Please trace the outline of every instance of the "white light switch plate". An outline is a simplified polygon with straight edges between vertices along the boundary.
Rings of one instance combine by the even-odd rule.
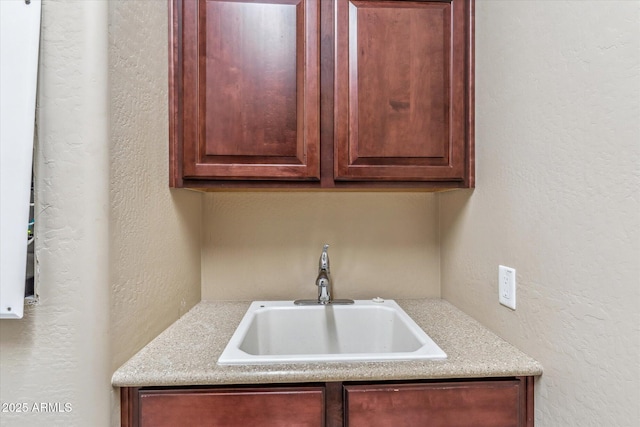
[[[516,309],[516,270],[512,268],[500,265],[499,266],[499,303],[514,310]]]

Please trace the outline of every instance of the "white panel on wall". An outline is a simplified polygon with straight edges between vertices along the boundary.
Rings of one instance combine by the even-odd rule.
[[[40,32],[41,0],[0,0],[0,318],[22,318],[23,314],[25,275],[26,269],[32,161],[39,42]]]

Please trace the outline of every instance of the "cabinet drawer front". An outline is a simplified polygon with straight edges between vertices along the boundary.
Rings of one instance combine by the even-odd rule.
[[[520,381],[499,381],[421,384],[345,386],[346,408],[346,426],[352,427],[399,426],[461,427],[516,427],[525,425],[525,415],[521,409],[524,397]]]
[[[322,387],[306,387],[302,388],[280,388],[201,390],[178,391],[174,390],[146,390],[139,393],[139,425],[143,427],[175,427],[179,426],[198,427],[233,427],[237,426],[268,427],[292,426],[305,427],[320,427],[324,425],[324,392]]]

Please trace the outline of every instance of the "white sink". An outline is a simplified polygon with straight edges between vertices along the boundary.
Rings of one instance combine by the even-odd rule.
[[[446,359],[446,354],[435,343],[402,309],[395,301],[356,300],[353,305],[327,305],[299,306],[290,301],[259,301],[253,302],[218,360],[218,364],[224,365],[324,362]]]

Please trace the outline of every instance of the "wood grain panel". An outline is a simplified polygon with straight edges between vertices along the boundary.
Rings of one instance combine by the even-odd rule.
[[[350,6],[350,17],[355,23],[356,40],[349,47],[351,65],[354,69],[351,75],[356,81],[349,82],[356,91],[351,98],[350,108],[357,120],[357,128],[352,129],[352,141],[357,140],[358,157],[437,157],[446,159],[449,136],[449,90],[450,16],[450,4],[428,4],[424,6],[396,5],[392,7],[358,7],[353,2]]]
[[[325,427],[343,427],[344,425],[343,421],[344,417],[343,398],[343,384],[340,382],[331,382],[325,384],[325,391],[326,395],[325,400],[325,407],[326,411],[325,420]]]
[[[135,427],[139,425],[139,421],[137,417],[138,412],[138,388],[134,387],[126,387],[120,389],[120,405],[121,427]]]
[[[223,1],[209,1],[199,23],[207,28],[203,57],[206,65],[200,77],[205,89],[201,96],[201,108],[204,130],[201,135],[206,156],[224,155],[239,156],[295,156],[297,140],[297,84],[296,32],[297,12],[295,4],[257,4]]]
[[[322,387],[298,387],[292,388],[219,389],[221,390],[208,389],[184,391],[158,390],[145,390],[140,392],[140,427],[174,427],[178,426],[201,427],[247,427],[283,427],[287,426],[308,427],[324,427],[324,392]]]
[[[170,0],[169,68],[170,186],[208,190],[245,189],[436,189],[474,187],[474,59],[473,0]]]
[[[319,0],[222,1],[218,0],[201,0],[183,3],[183,117],[183,179],[319,179],[319,21]]]
[[[468,18],[469,4],[463,1],[384,1],[336,0],[336,41],[335,122],[335,175],[338,180],[436,180],[462,181],[466,180],[468,136],[466,131],[468,99],[466,95],[467,61],[465,46],[470,24]]]
[[[346,426],[351,427],[422,426],[438,427],[525,427],[526,415],[522,403],[525,398],[525,389],[518,380],[504,381],[435,383],[431,384],[369,385],[346,386]]]
[[[451,427],[468,426],[481,427],[534,427],[534,377],[508,377],[504,378],[432,380],[388,382],[373,381],[352,383],[332,382],[321,384],[303,384],[209,387],[203,386],[183,387],[121,388],[121,422],[123,427],[204,426],[310,426],[343,427],[410,426]]]

